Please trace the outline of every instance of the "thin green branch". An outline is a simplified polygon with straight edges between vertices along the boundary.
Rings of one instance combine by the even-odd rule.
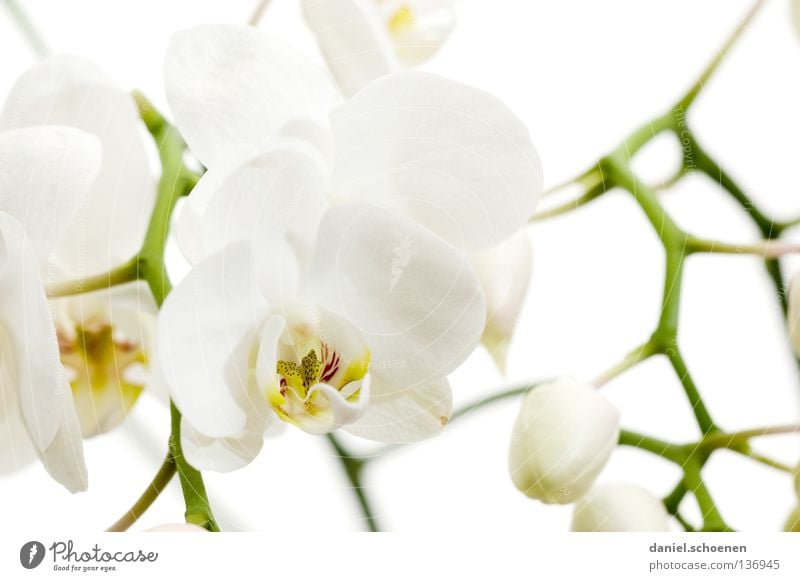
[[[39,58],[43,58],[47,56],[50,51],[44,37],[40,32],[21,4],[18,0],[4,0],[3,3],[8,10],[17,27],[28,43],[35,56]]]
[[[696,532],[696,530],[686,518],[677,510],[673,515],[676,520],[681,526],[685,532]]]
[[[100,290],[135,281],[139,279],[139,266],[138,257],[134,257],[124,264],[100,275],[56,283],[47,286],[47,297],[52,298],[58,298]]]
[[[362,482],[361,475],[365,460],[351,454],[339,441],[334,434],[327,434],[327,440],[333,448],[349,481],[352,490],[358,502],[365,524],[370,532],[380,532],[380,528],[376,517],[373,511],[364,486]]]
[[[688,399],[702,434],[709,434],[718,430],[688,369],[679,348],[676,344],[666,352],[667,357],[671,364],[683,387]]]
[[[562,190],[575,185],[583,186],[585,190],[589,190],[602,183],[603,179],[600,169],[597,165],[594,165],[587,170],[573,177],[556,184],[544,190],[542,194],[543,198],[549,197],[557,193]]]
[[[137,521],[153,503],[170,482],[176,471],[176,465],[170,452],[164,461],[153,479],[141,496],[125,514],[106,530],[109,532],[120,532],[125,531]]]
[[[138,277],[147,282],[157,304],[161,306],[172,288],[164,261],[164,252],[172,213],[179,198],[185,191],[186,170],[182,161],[185,145],[176,131],[140,93],[134,93],[139,108],[141,117],[157,145],[162,168],[162,172],[157,189],[156,200],[142,247],[137,256]],[[171,401],[171,432],[169,442],[169,454],[173,461],[180,481],[186,509],[185,516],[186,522],[198,525],[212,531],[219,531],[210,506],[201,473],[186,462],[181,445],[181,413]]]
[[[486,397],[482,397],[455,410],[450,419],[450,423],[454,422],[480,409],[505,400],[520,397],[527,393],[545,381],[540,381],[534,383],[507,389]]]
[[[760,209],[731,175],[704,150],[688,127],[685,132],[689,147],[685,150],[691,155],[696,167],[719,185],[741,207],[756,226],[766,240],[773,240],[779,238],[786,228],[792,227],[787,223],[780,223],[770,218]],[[787,287],[777,259],[768,258],[764,262],[765,269],[773,287],[773,291],[780,307],[784,326],[788,329],[789,323],[787,319],[788,307]],[[800,357],[792,354],[798,369],[800,370]]]
[[[687,460],[687,454],[684,446],[668,442],[652,437],[626,430],[621,430],[619,440],[619,445],[638,448],[664,458],[679,465],[683,465]]]
[[[700,508],[703,520],[703,532],[725,532],[734,531],[726,523],[722,517],[701,475],[702,464],[693,458],[684,465],[684,481],[686,488],[694,494]]]
[[[605,184],[599,184],[591,188],[581,195],[569,201],[549,209],[543,210],[537,213],[531,218],[531,222],[543,221],[551,218],[571,212],[578,208],[588,204],[599,197],[607,191]]]
[[[592,384],[598,387],[603,385],[646,360],[658,352],[657,347],[651,340],[630,351],[621,361],[602,373],[592,381]]]
[[[171,432],[169,440],[169,448],[178,474],[185,503],[185,522],[197,525],[213,532],[219,532],[219,527],[214,518],[201,473],[189,464],[183,455],[181,440],[181,415],[174,403],[170,401],[171,421]]]
[[[701,253],[747,255],[754,255],[766,260],[773,259],[792,254],[800,253],[800,244],[767,239],[747,244],[736,244],[690,236],[688,240],[687,251],[692,253],[697,252]]]
[[[677,106],[682,109],[686,110],[691,106],[728,55],[730,51],[737,42],[766,2],[766,0],[757,0],[751,8],[745,15],[736,28],[727,39],[716,55],[701,73],[697,79],[685,94],[679,101]]]
[[[752,450],[740,450],[734,449],[733,451],[742,455],[754,461],[773,469],[775,469],[788,474],[794,474],[795,470],[793,467],[767,456]]]
[[[261,20],[266,10],[269,6],[272,0],[259,0],[249,19],[248,20],[248,24],[252,26],[257,26]]]
[[[777,435],[795,434],[800,433],[800,424],[785,424],[787,425],[770,426],[755,428],[729,433],[716,433],[707,435],[701,442],[701,445],[708,449],[727,448],[733,448],[739,446],[753,438]]]

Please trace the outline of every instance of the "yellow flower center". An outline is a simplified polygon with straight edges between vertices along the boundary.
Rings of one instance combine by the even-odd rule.
[[[120,423],[137,400],[144,387],[144,381],[129,377],[129,372],[136,366],[145,366],[147,362],[145,352],[139,345],[115,336],[111,324],[98,323],[82,326],[77,324],[72,330],[58,327],[58,339],[62,363],[68,372],[83,437],[89,437],[107,431]]]

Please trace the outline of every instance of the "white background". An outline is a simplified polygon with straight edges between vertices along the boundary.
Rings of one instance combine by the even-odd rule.
[[[463,0],[457,5],[459,25],[445,49],[425,68],[482,87],[501,97],[526,121],[543,160],[546,184],[555,184],[585,168],[643,121],[668,107],[701,69],[750,4],[750,0],[558,0]],[[657,319],[663,275],[661,247],[639,209],[624,194],[614,193],[582,210],[531,228],[535,254],[534,281],[510,355],[508,378],[500,377],[481,350],[451,379],[459,403],[515,383],[563,374],[589,379],[610,366],[649,335]],[[681,316],[681,338],[690,369],[720,424],[729,430],[798,421],[800,386],[776,305],[757,258],[703,256],[689,260]],[[519,495],[508,478],[505,456],[517,404],[509,401],[452,424],[443,436],[374,463],[365,476],[381,524],[388,530],[530,533],[568,528],[570,507],[548,507]],[[797,168],[800,151],[800,39],[792,27],[789,0],[772,0],[704,93],[690,117],[703,141],[763,206],[781,217],[800,214]],[[0,482],[0,511],[5,525],[32,531],[99,530],[109,525],[137,498],[164,458],[169,421],[165,408],[150,398],[141,398],[128,425],[86,443],[91,490],[71,497],[35,464]],[[255,1],[177,1],[31,0],[25,3],[54,51],[78,53],[94,60],[126,87],[140,89],[163,107],[162,58],[172,31],[207,21],[245,22]],[[222,527],[229,530],[361,530],[356,504],[326,442],[292,429],[268,443],[253,465],[230,475],[207,475],[210,498]],[[794,501],[789,478],[724,451],[713,458],[705,473],[722,513],[734,528],[759,531],[780,529]],[[689,441],[698,435],[680,386],[665,361],[656,358],[610,384],[604,391],[622,411],[622,426],[673,441]],[[731,241],[753,240],[756,235],[738,210],[707,180],[695,175],[664,199],[679,223],[699,234]],[[618,449],[600,480],[634,480],[660,495],[669,491],[680,476],[676,468],[644,453]],[[313,39],[304,27],[296,0],[275,0],[260,26],[319,61]],[[0,10],[0,97],[35,59],[4,10]],[[650,179],[668,176],[680,157],[674,143],[656,142],[638,168]],[[135,528],[182,520],[182,505],[175,481]],[[758,442],[759,449],[795,464],[799,447],[796,438],[778,437]]]

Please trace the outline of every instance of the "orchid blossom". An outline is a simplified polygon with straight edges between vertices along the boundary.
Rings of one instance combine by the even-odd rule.
[[[96,138],[76,129],[58,126],[4,130],[0,134],[0,298],[0,336],[2,340],[2,356],[0,360],[0,472],[11,472],[39,456],[52,476],[73,493],[87,489],[87,477],[79,426],[65,371],[60,362],[57,337],[46,297],[40,269],[61,239],[100,169],[101,147]]]
[[[307,22],[314,33],[330,70],[345,95],[352,95],[365,85],[382,76],[395,72],[403,67],[413,67],[427,60],[435,54],[453,30],[456,20],[451,0],[303,0],[303,11]]]
[[[251,28],[211,24],[175,34],[166,59],[167,94],[177,125],[192,150],[208,170],[187,201],[177,225],[178,241],[194,268],[170,294],[159,318],[158,351],[162,375],[184,417],[184,451],[194,466],[228,471],[249,462],[260,449],[264,431],[279,419],[316,434],[341,428],[365,438],[389,442],[411,442],[439,433],[451,414],[451,392],[446,376],[468,357],[483,333],[487,305],[468,254],[491,247],[517,232],[533,213],[541,187],[541,167],[525,126],[502,102],[482,91],[429,74],[400,73],[379,79],[342,104],[325,73],[286,46]]]
[[[57,124],[75,127],[97,137],[103,148],[102,166],[88,193],[42,268],[48,285],[103,273],[131,258],[141,245],[154,197],[153,180],[140,130],[141,124],[133,99],[93,64],[76,56],[56,55],[31,68],[20,77],[13,87],[0,117],[0,129],[7,129]],[[149,293],[140,283],[98,291],[55,300],[53,304],[62,363],[67,368],[84,438],[104,432],[118,425],[139,396],[147,380],[144,373],[155,325],[155,306]]]
[[[328,67],[343,94],[352,95],[372,81],[406,67],[419,65],[433,55],[448,37],[455,24],[455,16],[451,0],[304,0],[303,7],[306,19],[315,35]],[[521,232],[507,241],[474,255],[473,262],[487,300],[487,325],[482,341],[500,371],[505,374],[508,347],[530,283],[532,264],[532,253],[526,232]]]

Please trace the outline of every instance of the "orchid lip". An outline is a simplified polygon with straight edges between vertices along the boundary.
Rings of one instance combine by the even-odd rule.
[[[363,387],[369,383],[369,372],[370,353],[357,331],[350,323],[316,307],[303,304],[290,304],[279,316],[282,322],[279,333],[261,341],[274,341],[274,358],[270,364],[271,385],[266,386],[266,398],[280,419],[309,431],[325,431],[326,427],[333,429],[351,421],[360,414],[367,397]]]
[[[145,378],[136,376],[135,370],[146,367],[147,358],[142,346],[124,336],[109,322],[93,320],[83,324],[67,325],[61,321],[57,326],[57,338],[62,363],[66,371],[77,410],[82,436],[86,438],[108,431],[120,423],[139,398],[145,386]]]

